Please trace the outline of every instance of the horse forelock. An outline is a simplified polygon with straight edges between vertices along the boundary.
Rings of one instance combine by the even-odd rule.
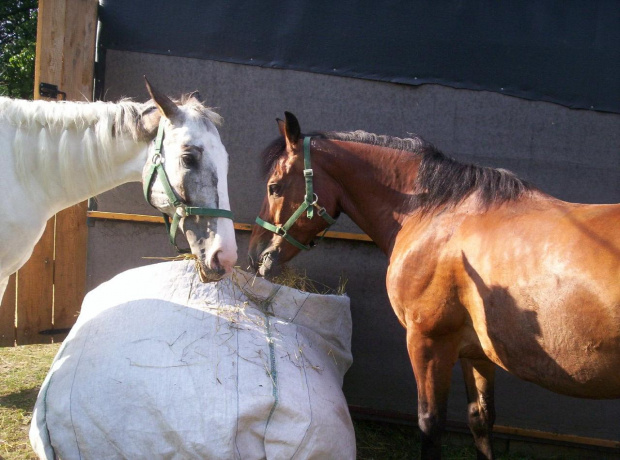
[[[219,114],[214,111],[214,109],[205,105],[193,96],[193,92],[189,94],[184,94],[179,101],[174,101],[180,106],[192,112],[202,119],[207,120],[217,126],[221,126],[223,118]]]

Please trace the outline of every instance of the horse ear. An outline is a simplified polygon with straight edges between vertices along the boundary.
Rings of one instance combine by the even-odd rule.
[[[188,98],[190,99],[193,98],[195,99],[202,104],[204,104],[204,100],[198,90],[194,90],[196,91],[191,92]]]
[[[284,137],[286,137],[286,134],[285,121],[282,120],[278,118],[276,118],[276,120],[280,134]]]
[[[285,112],[284,135],[288,146],[291,150],[295,147],[301,136],[301,131],[299,123],[297,119],[293,114],[289,112]]]
[[[162,115],[156,106],[149,104],[142,112],[140,115],[140,121],[144,139],[148,140],[153,138],[157,131]]]
[[[174,118],[178,114],[179,110],[176,104],[165,95],[150,85],[148,80],[145,75],[145,82],[147,90],[149,94],[162,114],[169,119]]]

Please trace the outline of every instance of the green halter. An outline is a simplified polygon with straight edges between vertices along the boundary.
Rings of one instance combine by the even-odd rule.
[[[311,246],[305,245],[298,241],[288,233],[290,229],[305,211],[309,219],[314,218],[314,208],[317,208],[317,215],[323,218],[329,224],[323,233],[323,236],[328,228],[337,221],[329,215],[324,208],[318,205],[318,197],[313,191],[313,171],[311,167],[310,154],[310,146],[311,136],[304,137],[303,145],[304,149],[304,173],[306,192],[304,201],[287,221],[284,225],[275,225],[267,222],[258,217],[255,220],[256,224],[282,237],[291,244],[302,250],[310,250]]]
[[[143,181],[143,191],[146,201],[153,206],[150,201],[150,190],[156,176],[158,176],[170,203],[177,209],[174,215],[171,223],[170,218],[167,214],[163,213],[164,222],[168,233],[170,242],[176,249],[180,253],[187,253],[191,251],[184,249],[179,249],[175,241],[175,237],[181,218],[191,215],[195,215],[211,217],[220,217],[233,219],[233,214],[229,210],[187,206],[184,202],[177,197],[173,190],[163,166],[163,161],[162,150],[164,135],[164,127],[165,119],[162,117],[159,124],[157,135],[155,142],[155,154],[153,155],[151,163]]]

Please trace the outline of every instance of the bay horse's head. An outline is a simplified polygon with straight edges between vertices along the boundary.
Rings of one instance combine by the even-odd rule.
[[[267,178],[266,193],[259,216],[253,228],[249,245],[249,256],[251,268],[263,276],[271,277],[277,275],[283,265],[301,251],[311,249],[315,237],[334,223],[337,212],[336,185],[322,167],[319,158],[311,156],[312,136],[302,136],[298,120],[293,114],[285,112],[285,120],[276,120],[282,137],[275,140],[263,153],[265,172]]]
[[[152,98],[146,105],[141,117],[145,132],[158,133],[148,147],[147,161],[143,171],[144,194],[148,202],[164,214],[172,243],[176,246],[175,235],[177,227],[181,229],[187,238],[192,253],[197,259],[202,282],[218,281],[231,271],[237,259],[237,249],[227,187],[228,155],[215,126],[220,117],[205,107],[196,92],[177,104],[147,83],[147,88]]]

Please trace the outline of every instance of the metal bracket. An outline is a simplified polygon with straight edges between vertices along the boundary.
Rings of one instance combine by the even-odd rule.
[[[60,100],[66,100],[66,93],[59,90],[57,85],[41,82],[39,86],[39,95],[42,97],[54,99],[58,99],[59,94],[60,96]]]
[[[98,208],[98,203],[95,197],[92,197],[88,199],[87,208],[88,211],[96,211]],[[89,227],[94,227],[95,225],[95,219],[91,218],[92,217],[87,217],[86,221],[86,225]]]

